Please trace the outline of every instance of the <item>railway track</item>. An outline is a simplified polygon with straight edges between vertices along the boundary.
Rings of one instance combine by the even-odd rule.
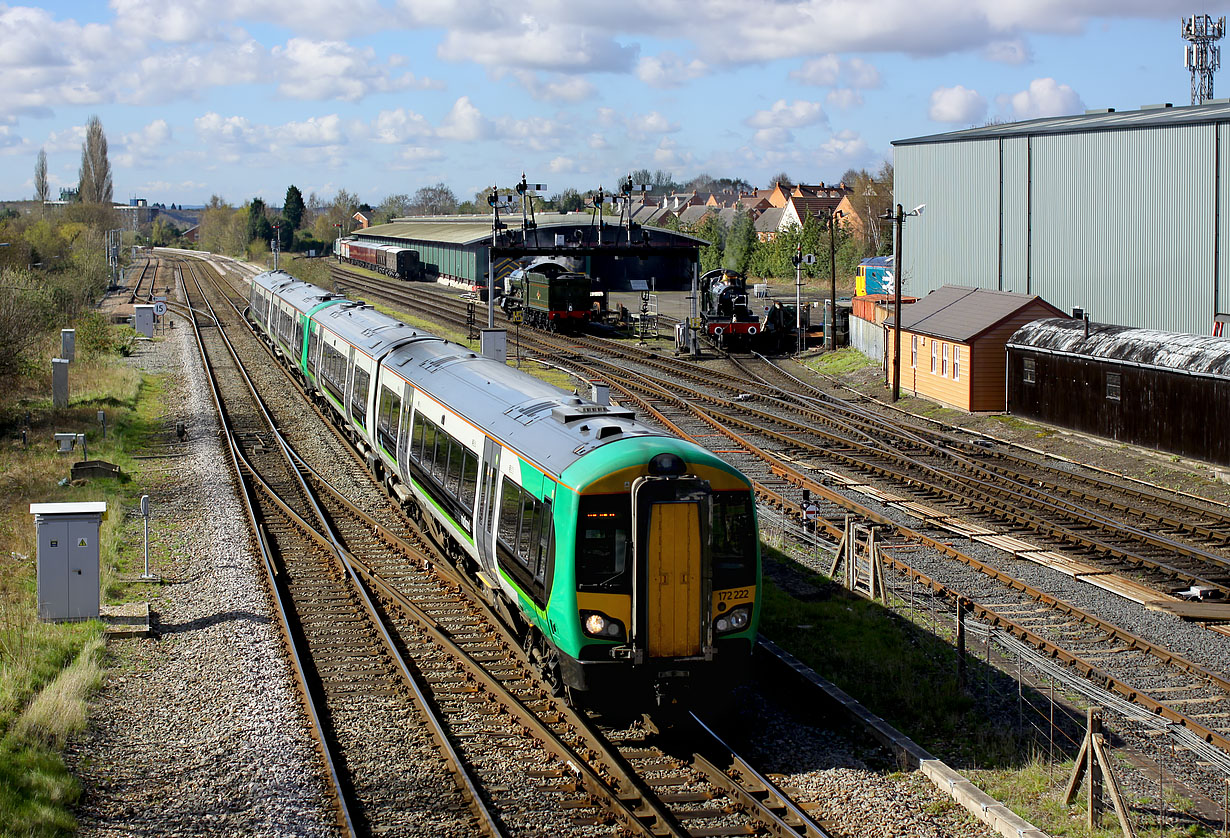
[[[968,613],[1062,661],[1086,677],[1215,746],[1224,755],[1230,748],[1223,719],[1230,716],[1230,684],[1220,673],[1048,593],[994,564],[953,546],[965,538],[983,538],[1028,559],[1032,555],[1054,566],[1066,557],[1051,547],[1076,550],[1083,561],[1068,565],[1072,576],[1115,590],[1106,569],[1142,568],[1159,593],[1181,583],[1224,587],[1224,535],[1230,520],[1213,504],[1172,496],[1154,488],[1115,483],[1102,476],[1081,475],[1064,483],[1065,470],[1008,452],[988,453],[984,446],[950,433],[888,421],[845,401],[801,387],[790,378],[750,372],[748,363],[726,374],[620,344],[618,361],[608,360],[606,342],[589,336],[564,337],[522,333],[556,363],[581,377],[607,380],[645,414],[717,452],[758,481],[761,501],[797,518],[803,488],[820,504],[819,529],[835,541],[842,537],[846,517],[853,515],[892,534],[885,552],[903,584],[921,585],[944,598],[965,603]],[[920,546],[961,564],[966,571],[945,583],[902,559]],[[460,305],[420,292],[412,304],[416,312],[464,323]],[[971,515],[970,482],[1008,485],[1007,499]],[[1032,510],[1039,505],[1079,518],[1043,527]],[[1016,536],[1029,531],[1038,542],[1043,529],[1056,540],[1031,544]],[[1192,561],[1179,568],[1157,554],[1183,554]],[[1151,592],[1132,582],[1118,595],[1149,596]],[[1110,543],[1107,532],[1126,534],[1125,543]],[[1132,516],[1140,523],[1118,524],[1118,518]],[[884,465],[885,458],[903,465],[899,470]],[[914,459],[926,461],[920,477]]]
[[[449,752],[441,724],[422,701],[408,663],[392,644],[367,594],[351,583],[342,544],[337,535],[302,478],[291,453],[244,373],[240,358],[223,331],[225,312],[208,302],[195,267],[188,268],[199,302],[188,292],[189,304],[209,313],[213,320],[195,320],[197,332],[251,511],[290,652],[300,679],[305,704],[321,747],[341,826],[349,834],[395,831],[404,820],[400,810],[409,800],[432,801],[441,823],[463,823],[488,834],[500,835],[483,801],[471,792],[473,785],[464,766]],[[415,773],[397,770],[405,764],[415,764]]]
[[[468,581],[444,570],[440,560],[409,541],[419,535],[395,531],[369,515],[357,514],[344,492],[304,462],[297,467],[323,520],[336,522],[329,538],[346,571],[371,591],[393,646],[402,651],[422,681],[423,699],[438,708],[461,759],[474,767],[479,794],[492,797],[492,808],[503,815],[526,808],[522,798],[530,791],[579,829],[609,823],[638,834],[674,835],[721,834],[778,834],[827,835],[822,826],[700,723],[690,722],[691,759],[678,759],[679,726],[673,719],[668,740],[638,725],[616,729],[579,714],[549,690],[513,638],[504,635]],[[371,666],[356,673],[359,692],[379,689]],[[335,613],[344,592],[331,589],[324,594],[308,592],[315,599],[327,599]],[[542,825],[541,816],[523,825],[529,835]],[[305,572],[291,567],[285,573],[293,578]],[[356,459],[346,469],[364,470]],[[378,545],[363,545],[373,534]],[[278,495],[293,493],[284,485]],[[356,671],[340,669],[345,678]]]

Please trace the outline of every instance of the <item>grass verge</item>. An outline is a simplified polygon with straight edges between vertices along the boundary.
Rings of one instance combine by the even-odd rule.
[[[851,347],[848,347],[824,353],[814,360],[808,361],[806,365],[819,373],[829,375],[840,375],[871,367],[878,367],[880,363],[868,357],[858,350]]]
[[[135,504],[140,491],[128,478],[69,482],[72,462],[83,457],[80,447],[71,456],[57,454],[54,432],[85,433],[90,457],[117,464],[129,475],[137,463],[134,456],[161,427],[165,398],[163,381],[143,375],[123,363],[114,343],[93,351],[78,342],[78,356],[70,368],[70,402],[67,410],[52,410],[49,375],[34,375],[22,380],[0,402],[0,767],[0,835],[40,836],[65,834],[75,827],[71,809],[80,791],[60,756],[66,739],[84,726],[88,694],[101,683],[103,651],[102,626],[100,622],[46,623],[38,619],[35,528],[28,504],[38,502],[106,501],[109,507],[100,532],[101,581],[105,603],[133,597],[135,588],[118,577],[125,567],[124,509]],[[96,415],[106,412],[106,438]]]

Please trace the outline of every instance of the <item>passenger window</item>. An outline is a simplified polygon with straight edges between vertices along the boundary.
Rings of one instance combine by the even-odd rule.
[[[458,441],[450,438],[449,459],[445,487],[447,491],[455,497],[460,498],[460,485],[463,462],[463,447]]]
[[[521,490],[511,482],[508,478],[504,478],[502,482],[498,528],[498,536],[506,548],[511,552],[515,550],[517,535],[520,524],[521,498]]]
[[[519,531],[517,543],[517,554],[522,563],[532,568],[531,559],[532,549],[537,547],[538,504],[530,494],[523,491],[521,509],[521,525]]]
[[[423,419],[423,446],[421,460],[425,468],[430,471],[433,459],[435,455],[435,443],[437,430],[434,424],[429,420]]]
[[[473,510],[478,476],[478,462],[477,457],[473,452],[466,450],[463,455],[463,464],[459,499],[464,507],[468,510]]]
[[[397,424],[401,410],[401,398],[389,388],[381,386],[381,400],[377,425],[379,442],[387,451],[396,454],[396,439]]]
[[[440,484],[444,484],[447,466],[450,438],[446,432],[437,427],[435,431],[435,446],[431,469],[432,474]]]
[[[426,421],[420,411],[416,412],[414,417],[413,430],[413,434],[411,444],[411,451],[413,459],[422,463]]]

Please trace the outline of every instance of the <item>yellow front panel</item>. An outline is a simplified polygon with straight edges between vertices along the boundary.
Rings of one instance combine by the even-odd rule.
[[[650,657],[696,656],[701,650],[701,550],[699,505],[694,503],[663,503],[652,505],[646,549],[648,624],[648,652]]]
[[[627,594],[613,594],[578,591],[576,596],[577,600],[578,611],[596,611],[604,614],[608,617],[619,620],[627,630],[631,625],[631,596]]]

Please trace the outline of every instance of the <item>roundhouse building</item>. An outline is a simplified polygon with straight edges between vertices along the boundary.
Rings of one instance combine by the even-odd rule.
[[[644,289],[677,290],[689,288],[704,240],[671,230],[639,225],[621,226],[608,217],[597,225],[588,213],[538,213],[536,226],[523,231],[520,213],[501,219],[501,227],[493,249],[491,216],[410,217],[352,232],[357,241],[410,247],[418,251],[427,279],[469,286],[486,286],[489,257],[498,283],[515,268],[517,258],[524,255],[558,255],[580,259],[583,268],[604,291],[635,290],[634,281],[645,281]]]
[[[1130,443],[1230,466],[1230,436],[1225,433],[1225,417],[1230,411],[1230,339],[1128,328],[1066,318],[1037,320],[1020,327],[1007,342],[1009,411],[1013,414]]]
[[[1230,311],[1230,99],[1192,107],[1153,106],[1127,112],[1095,111],[894,141],[894,200],[907,211],[925,203],[925,212],[904,222],[902,252],[906,294],[920,296],[947,283],[1043,296],[1063,310],[1081,307],[1102,322],[1192,334],[1217,334]]]

